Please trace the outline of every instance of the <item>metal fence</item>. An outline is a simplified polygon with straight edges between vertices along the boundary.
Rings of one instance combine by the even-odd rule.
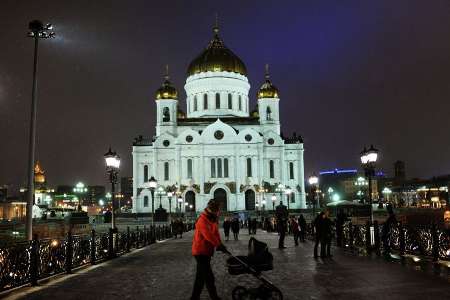
[[[405,225],[399,222],[388,228],[384,225],[380,225],[375,221],[372,227],[373,233],[371,233],[371,227],[369,223],[365,225],[354,225],[350,222],[343,223],[342,229],[337,226],[336,235],[336,245],[346,248],[363,250],[369,253],[374,252],[378,254],[388,254],[395,251],[402,255],[406,254],[420,256],[428,257],[435,261],[442,260],[450,260],[450,229],[441,228],[434,224],[429,226],[411,226]]]
[[[32,241],[23,242],[0,248],[0,291],[2,291],[29,283],[36,286],[38,280],[62,273],[71,273],[74,268],[89,264],[95,264],[104,260],[111,259],[138,248],[144,247],[157,241],[172,237],[172,229],[170,225],[144,227],[133,228],[127,227],[126,231],[118,232],[108,231],[110,232],[98,233],[93,229],[90,235],[73,235],[69,232],[64,239],[39,239],[35,236]],[[193,224],[186,224],[185,231],[193,229]]]

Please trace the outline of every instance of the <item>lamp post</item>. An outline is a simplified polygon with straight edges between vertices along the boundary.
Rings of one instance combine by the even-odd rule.
[[[171,217],[171,206],[173,194],[173,192],[169,191],[168,193],[167,191],[167,195],[169,202],[169,217]]]
[[[282,197],[285,187],[283,184],[279,183],[275,190],[275,192],[279,193],[280,195],[280,203],[283,199],[283,195]]]
[[[178,198],[179,210],[180,215],[182,212],[182,208],[181,207],[183,202],[183,198],[181,196]]]
[[[53,31],[51,31],[53,28],[51,24],[44,25],[41,21],[35,20],[29,23],[29,30],[28,36],[34,38],[34,53],[33,76],[32,92],[31,111],[30,122],[28,164],[28,182],[27,187],[28,187],[26,215],[26,235],[28,240],[32,240],[32,217],[33,219],[32,211],[34,203],[34,174],[35,152],[36,128],[37,95],[37,81],[38,59],[38,45],[39,39],[53,38],[55,35]]]
[[[154,194],[157,184],[157,183],[156,179],[152,176],[151,177],[147,183],[148,189],[150,190],[152,199],[152,227],[154,224]]]
[[[260,192],[261,198],[261,209],[264,214],[264,211],[266,202],[265,197],[265,193],[269,192],[268,191],[266,188],[262,187],[261,186],[258,190],[259,194]]]
[[[162,196],[165,195],[165,192],[163,187],[161,186],[159,186],[157,190],[157,194],[159,197],[159,208],[162,208]]]
[[[116,228],[115,212],[116,208],[115,201],[115,184],[117,183],[117,179],[120,166],[120,158],[115,151],[112,151],[110,147],[108,151],[108,152],[104,154],[104,156],[106,164],[106,169],[109,176],[109,180],[111,184],[111,188],[112,212],[112,229],[115,230]]]
[[[315,217],[315,213],[316,205],[319,206],[317,194],[317,190],[319,182],[319,178],[315,175],[314,174],[309,177],[308,182],[310,186],[310,192],[312,200],[313,214]]]
[[[76,184],[75,188],[73,188],[73,191],[74,193],[79,195],[78,211],[82,211],[83,193],[84,195],[87,191],[88,190],[82,182],[80,182]]]
[[[370,219],[371,225],[373,222],[373,212],[372,203],[373,199],[372,194],[372,177],[375,176],[375,166],[378,156],[378,150],[373,147],[373,145],[371,145],[371,147],[367,150],[365,146],[363,150],[361,153],[361,161],[363,168],[365,172],[365,176],[368,178],[369,188],[368,186],[369,191],[368,196],[369,194],[370,214]]]
[[[292,193],[293,192],[291,188],[290,187],[286,187],[284,191],[286,195],[287,201],[288,213],[289,215],[290,209],[290,196]]]
[[[272,203],[273,211],[275,211],[275,205],[276,197],[274,193],[271,197]]]

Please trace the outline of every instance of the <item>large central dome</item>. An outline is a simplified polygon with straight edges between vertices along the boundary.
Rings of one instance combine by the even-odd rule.
[[[225,71],[237,73],[246,76],[247,72],[246,67],[240,58],[235,55],[232,51],[225,46],[218,34],[219,30],[217,26],[214,29],[214,36],[205,50],[189,64],[188,71],[187,69],[188,76],[204,72],[220,72]]]

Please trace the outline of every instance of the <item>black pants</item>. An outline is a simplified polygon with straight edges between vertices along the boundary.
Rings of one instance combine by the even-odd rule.
[[[299,233],[299,237],[301,242],[305,242],[305,231],[303,230],[302,229]]]
[[[298,244],[299,234],[300,236],[299,232],[293,232],[294,240],[296,246],[298,246],[299,242]]]
[[[238,237],[239,233],[237,232],[233,232],[234,238],[236,240],[238,240]]]
[[[318,255],[318,248],[320,241],[321,243],[321,239],[319,235],[319,234],[316,233],[315,238],[314,253],[314,257],[317,257]]]
[[[214,276],[210,265],[211,257],[207,256],[200,255],[195,257],[197,263],[196,276],[193,290],[191,300],[195,300],[199,299],[205,283],[209,294],[210,298],[214,300],[220,299],[217,293]]]
[[[320,242],[321,244],[321,257],[331,256],[331,250],[330,252],[331,244],[331,238],[330,236],[326,236],[322,238]]]
[[[284,244],[285,234],[286,233],[285,230],[280,230],[279,233],[279,248],[284,248]]]

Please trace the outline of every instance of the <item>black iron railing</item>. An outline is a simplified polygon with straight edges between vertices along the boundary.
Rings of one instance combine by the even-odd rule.
[[[116,232],[111,231],[99,233],[92,229],[91,235],[73,235],[69,232],[64,239],[38,239],[36,235],[32,241],[17,243],[11,246],[0,247],[0,291],[23,285],[29,283],[36,286],[38,280],[62,273],[71,273],[73,269],[84,265],[96,263],[119,256],[134,249],[140,248],[164,239],[171,238],[172,234],[171,226],[161,226],[137,227],[133,229],[128,226],[126,231]],[[193,224],[187,224],[185,228],[188,232],[193,228]]]

